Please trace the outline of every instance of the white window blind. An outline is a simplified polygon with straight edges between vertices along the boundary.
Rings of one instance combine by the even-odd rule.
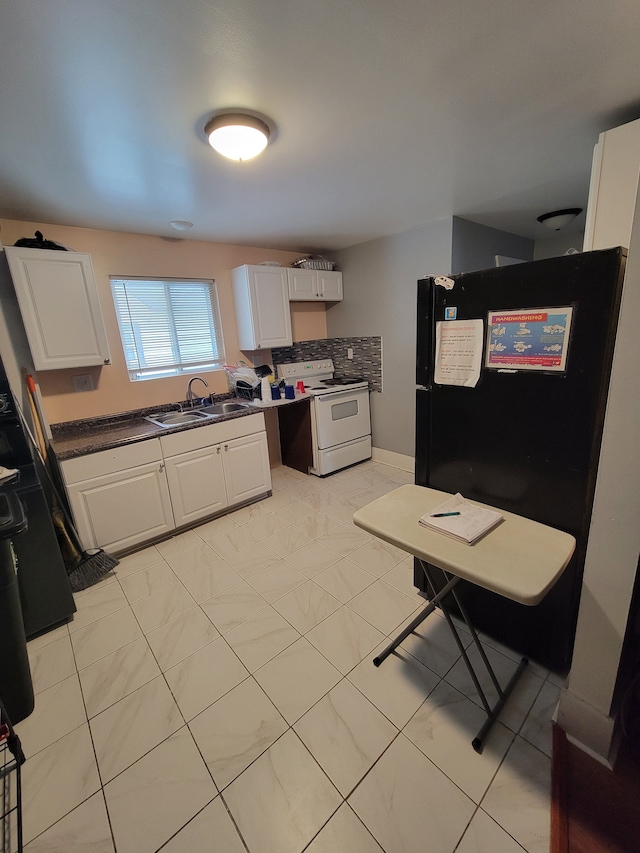
[[[214,282],[205,281],[122,279],[111,278],[111,285],[127,367],[132,381],[156,378],[190,372],[220,369],[225,360],[217,293]]]

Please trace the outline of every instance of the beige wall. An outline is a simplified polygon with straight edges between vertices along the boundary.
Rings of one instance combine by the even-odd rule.
[[[300,253],[205,242],[10,220],[0,220],[0,239],[4,246],[10,246],[22,237],[32,237],[36,229],[42,231],[46,239],[54,240],[74,250],[91,254],[113,363],[105,367],[42,371],[37,376],[43,396],[47,417],[52,423],[116,413],[185,399],[187,379],[182,377],[130,382],[126,368],[110,289],[109,276],[137,277],[212,279],[217,283],[227,362],[235,362],[242,358],[250,364],[270,363],[270,351],[240,353],[238,345],[230,272],[236,266],[270,260],[289,265]],[[292,320],[294,340],[324,339],[327,335],[324,304],[292,303]],[[227,392],[227,386],[223,370],[205,374],[210,390],[217,393]],[[91,374],[95,391],[77,393],[73,391],[72,375]]]
[[[298,302],[291,302],[291,306],[293,342],[297,342],[327,338],[326,303]]]

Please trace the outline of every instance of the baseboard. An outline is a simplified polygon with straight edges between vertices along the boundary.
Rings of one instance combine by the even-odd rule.
[[[569,821],[568,798],[568,763],[566,734],[557,724],[553,724],[552,731],[552,764],[551,787],[551,826],[550,853],[569,853]]]
[[[405,471],[413,473],[415,468],[415,461],[414,457],[378,448],[374,446],[372,449],[372,459],[377,462],[401,469]]]
[[[565,688],[561,693],[559,703],[557,721],[566,734],[570,741],[592,757],[611,768],[614,762],[617,749],[617,743],[615,737],[615,718],[604,714]]]

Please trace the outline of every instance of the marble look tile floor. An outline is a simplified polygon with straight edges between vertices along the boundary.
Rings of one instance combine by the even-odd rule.
[[[424,603],[412,586],[412,561],[403,552],[375,540],[353,526],[351,518],[357,508],[413,478],[405,471],[371,461],[320,480],[282,467],[272,471],[274,496],[124,558],[113,575],[77,596],[76,619],[28,644],[37,700],[34,714],[17,727],[27,756],[23,778],[25,839],[29,853],[376,853],[542,853],[549,849],[550,717],[561,686],[558,677],[534,665],[526,673],[480,756],[469,744],[483,720],[478,698],[444,619],[436,612],[378,670],[371,658]],[[499,674],[511,672],[515,653],[492,642],[490,654]]]

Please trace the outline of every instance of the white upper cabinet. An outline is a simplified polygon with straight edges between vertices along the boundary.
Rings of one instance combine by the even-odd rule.
[[[290,301],[342,301],[343,297],[342,272],[333,271],[323,271],[292,268],[287,268],[289,295]]]
[[[5,249],[36,371],[110,364],[110,355],[90,255],[83,253],[15,247]]]
[[[231,270],[239,343],[240,350],[255,350],[286,346],[293,344],[286,268],[258,265],[245,265]]]
[[[629,248],[640,173],[640,119],[599,134],[599,140],[594,150],[585,229],[584,251],[604,249],[619,246]]]

